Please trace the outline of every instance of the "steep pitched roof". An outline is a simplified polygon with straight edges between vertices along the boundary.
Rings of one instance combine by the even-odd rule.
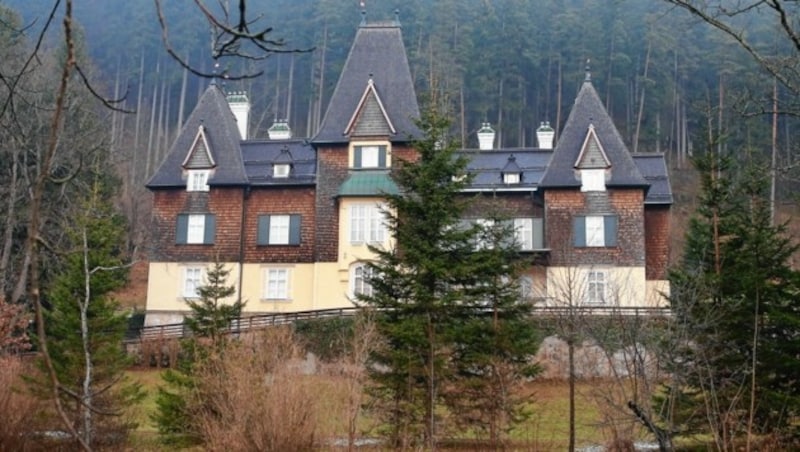
[[[388,137],[391,142],[405,142],[422,135],[413,120],[419,117],[419,109],[400,28],[396,22],[383,23],[363,24],[359,28],[317,135],[311,141],[316,144],[348,142],[348,125],[356,113],[371,79],[376,92],[380,93],[380,100],[390,123],[396,131]]]
[[[229,107],[224,94],[218,86],[212,84],[204,92],[170,149],[163,162],[147,184],[147,188],[163,188],[185,186],[186,182],[183,176],[183,165],[187,158],[188,153],[192,152],[201,127],[207,144],[207,149],[215,165],[215,170],[208,182],[209,186],[222,185],[243,185],[247,184],[240,146],[240,137],[235,118]]]
[[[606,182],[606,186],[648,187],[648,183],[640,172],[602,103],[590,80],[586,79],[579,92],[561,135],[555,147],[551,162],[541,181],[541,187],[580,187],[581,181],[576,177],[575,167],[589,135],[594,133],[610,165],[610,177]]]
[[[668,205],[673,203],[673,196],[664,154],[649,153],[647,154],[637,154],[633,155],[634,161],[641,173],[648,182],[650,186],[645,198],[645,204],[661,204]]]

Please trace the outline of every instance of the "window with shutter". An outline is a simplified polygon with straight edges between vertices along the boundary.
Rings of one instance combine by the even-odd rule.
[[[301,240],[301,216],[296,214],[288,215],[259,215],[257,227],[257,245],[299,245]]]
[[[358,145],[353,147],[353,168],[356,169],[387,168],[387,146],[383,145]]]
[[[618,217],[613,215],[607,215],[603,216],[576,216],[573,221],[573,235],[575,247],[610,247],[617,246],[617,227]]]
[[[215,216],[212,214],[178,214],[176,224],[176,244],[213,244],[215,236]]]

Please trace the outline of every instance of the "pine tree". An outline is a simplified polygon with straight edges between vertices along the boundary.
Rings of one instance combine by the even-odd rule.
[[[516,261],[505,252],[514,242],[508,238],[509,228],[485,228],[477,224],[466,226],[462,220],[469,202],[462,192],[469,182],[465,176],[466,160],[456,154],[456,144],[447,140],[448,120],[429,111],[418,124],[425,136],[414,144],[419,160],[403,163],[393,176],[402,194],[387,196],[387,226],[398,244],[391,249],[371,248],[378,258],[370,265],[372,294],[358,296],[361,303],[378,310],[377,325],[387,345],[373,354],[372,391],[383,407],[379,411],[388,429],[387,434],[396,446],[408,447],[416,438],[423,438],[427,447],[433,447],[438,433],[438,409],[447,401],[454,407],[467,406],[463,397],[486,396],[489,386],[477,382],[482,372],[499,367],[494,364],[524,361],[523,356],[535,349],[525,349],[531,334],[523,327],[519,336],[511,332],[526,310],[516,302],[520,294],[514,287]],[[491,246],[476,247],[481,234],[505,232],[505,237],[490,237]],[[470,413],[488,406],[470,406]],[[460,391],[468,386],[481,390]]]
[[[708,154],[697,161],[703,184],[700,206],[689,227],[683,265],[672,272],[672,306],[679,324],[686,325],[687,331],[675,364],[671,370],[684,377],[682,385],[669,388],[678,403],[676,423],[700,429],[705,424],[720,443],[730,444],[738,435],[780,431],[789,426],[800,408],[800,389],[795,382],[800,369],[798,337],[800,333],[800,306],[797,301],[800,290],[800,274],[789,266],[789,260],[798,247],[788,238],[785,225],[772,226],[770,220],[766,173],[761,166],[751,163],[737,174],[729,159]]]

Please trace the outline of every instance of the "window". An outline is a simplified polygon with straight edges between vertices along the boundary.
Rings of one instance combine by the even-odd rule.
[[[286,268],[269,268],[265,270],[265,299],[284,300],[289,300],[289,287],[290,269]]]
[[[491,249],[494,244],[490,242],[494,236],[492,229],[495,225],[495,221],[491,219],[476,219],[473,223],[479,227],[475,237],[476,243],[475,247],[477,250],[486,249]]]
[[[368,146],[354,146],[353,161],[353,168],[361,168],[365,169],[372,168],[387,168],[387,147],[384,145],[370,145]]]
[[[521,301],[524,302],[531,302],[533,298],[533,281],[531,277],[527,276],[521,276],[519,280],[519,286]]]
[[[350,207],[350,240],[352,244],[371,243],[382,243],[385,239],[385,220],[381,205],[372,203],[374,204],[352,204]]]
[[[189,170],[187,177],[187,191],[209,191],[209,187],[207,183],[210,171],[208,170]]]
[[[351,268],[351,275],[350,279],[351,283],[351,291],[354,296],[362,295],[365,296],[373,296],[373,289],[369,281],[373,273],[372,269],[366,263],[356,263]]]
[[[543,220],[540,218],[517,218],[513,220],[516,241],[522,251],[529,251],[543,249]]]
[[[185,267],[183,273],[182,296],[186,298],[195,298],[199,297],[198,288],[202,286],[203,284],[204,271],[202,267]]]
[[[592,191],[605,191],[605,169],[580,169],[582,187],[581,188],[581,192]]]
[[[604,216],[578,216],[574,218],[573,226],[574,232],[574,245],[577,247],[612,247],[617,245],[617,226],[618,220],[617,216],[609,215]]]
[[[215,216],[212,214],[179,214],[177,217],[176,244],[213,244],[215,233]]]
[[[587,274],[587,287],[585,299],[585,303],[599,304],[606,304],[608,288],[608,276],[606,271],[591,270]]]
[[[300,245],[301,219],[301,215],[292,215],[284,214],[282,215],[258,215],[257,245]]]
[[[520,174],[518,173],[506,173],[504,174],[503,175],[503,179],[505,184],[519,184],[521,179],[520,178]]]
[[[290,173],[290,164],[274,164],[273,169],[273,178],[287,178]]]

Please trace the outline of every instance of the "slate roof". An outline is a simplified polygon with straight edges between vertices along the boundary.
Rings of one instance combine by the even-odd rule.
[[[610,171],[611,175],[605,184],[610,187],[645,187],[649,184],[642,175],[602,103],[588,76],[581,88],[562,132],[555,147],[550,165],[541,181],[541,187],[556,188],[580,187],[581,183],[575,173],[575,165],[587,136],[590,124],[594,126],[596,135],[602,146],[611,165]]]
[[[244,185],[248,183],[239,147],[240,136],[235,118],[229,107],[224,94],[217,85],[211,84],[201,97],[160,166],[149,181],[147,187],[153,189],[185,186],[187,181],[182,177],[183,171],[182,165],[197,135],[200,125],[204,126],[210,152],[216,164],[215,171],[208,181],[208,186],[235,185]]]
[[[673,203],[673,197],[664,154],[649,153],[647,154],[634,154],[633,159],[639,170],[650,186],[645,198],[645,204],[663,204],[668,205]]]
[[[241,142],[241,151],[246,174],[252,186],[303,185],[311,185],[315,184],[316,162],[316,153],[307,141],[300,139],[292,139],[290,140],[250,140]],[[273,178],[273,167],[275,163],[283,164],[289,163],[292,167],[288,178]]]
[[[490,189],[499,191],[508,190],[533,190],[538,187],[554,151],[529,148],[509,148],[505,149],[481,150],[460,150],[458,154],[468,158],[467,171],[475,176],[466,190],[473,191]],[[521,180],[519,184],[504,184],[502,174],[506,170],[513,155],[512,167],[515,164],[521,173]]]
[[[368,85],[370,78],[374,81],[374,86],[397,133],[389,137],[390,142],[407,142],[422,135],[414,121],[420,114],[400,27],[395,21],[383,23],[362,24],[359,28],[317,135],[311,141],[316,144],[333,143],[345,143],[350,140],[344,133]]]

